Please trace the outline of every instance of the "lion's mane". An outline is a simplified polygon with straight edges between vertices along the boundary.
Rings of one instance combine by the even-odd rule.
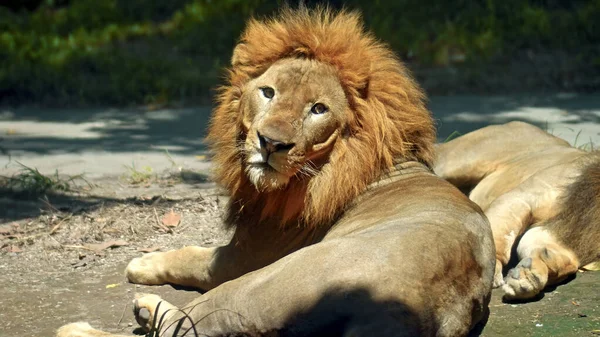
[[[228,221],[230,225],[260,221],[269,217],[278,220],[282,225],[292,224],[314,228],[331,223],[370,184],[400,161],[415,160],[430,166],[433,159],[433,147],[435,131],[431,116],[425,106],[423,93],[391,50],[365,31],[359,13],[344,11],[336,13],[326,8],[309,9],[302,7],[298,9],[284,9],[275,17],[264,21],[250,20],[233,55],[225,86],[221,88],[207,138],[214,154],[215,180],[231,192]],[[259,192],[244,174],[243,152],[238,146],[244,138],[240,102],[243,87],[248,81],[261,75],[275,62],[284,58],[309,58],[334,66],[351,108],[342,137],[336,142],[327,164],[322,167],[319,173],[309,179],[292,177],[286,188],[270,192]]]

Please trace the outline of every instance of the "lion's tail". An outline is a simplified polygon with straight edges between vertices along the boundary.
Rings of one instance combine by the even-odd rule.
[[[600,234],[600,153],[594,153],[591,162],[587,162],[583,168],[582,174],[567,186],[562,196],[561,209],[557,215],[548,221],[547,228],[566,246],[572,249],[579,259],[584,268],[590,270],[600,270]]]

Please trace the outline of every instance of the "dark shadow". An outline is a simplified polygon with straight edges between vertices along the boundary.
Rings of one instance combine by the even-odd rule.
[[[502,299],[502,302],[508,304],[525,304],[538,302],[538,301],[542,300],[545,296],[546,291],[544,290],[536,295],[535,297],[527,299]]]
[[[546,293],[547,293],[551,292],[555,290],[559,287],[565,285],[574,280],[577,278],[577,273],[572,273],[574,274],[569,275],[563,280],[555,284],[547,286],[543,291]]]
[[[24,219],[37,217],[45,213],[58,211],[76,215],[82,212],[91,212],[101,207],[104,207],[110,204],[150,205],[154,205],[158,202],[168,205],[177,203],[183,200],[174,201],[162,199],[159,195],[153,198],[147,199],[135,197],[127,198],[115,198],[85,194],[63,193],[48,192],[41,195],[31,195],[24,193],[14,193],[13,191],[4,189],[0,187],[0,223],[5,223]]]
[[[147,335],[143,328],[139,327],[135,328],[132,332],[134,335],[145,336]]]
[[[0,122],[14,122],[15,134],[4,138],[2,142],[2,149],[13,155],[21,153],[32,153],[41,155],[67,153],[78,153],[86,151],[123,152],[164,152],[164,148],[168,148],[170,153],[188,155],[197,155],[206,152],[204,140],[212,107],[205,107],[154,110],[134,109],[41,109],[33,108],[5,109],[0,115]],[[65,128],[66,135],[53,129]],[[37,132],[35,125],[39,125],[44,128]]]
[[[76,214],[84,210],[91,210],[101,205],[106,202],[118,202],[119,200],[110,198],[90,196],[79,196],[57,193],[48,193],[41,195],[32,195],[25,193],[16,193],[11,190],[0,188],[0,223],[4,223],[23,219],[36,217],[47,211],[54,211],[69,212]]]
[[[439,328],[431,317],[421,317],[409,307],[402,303],[395,301],[383,301],[374,299],[370,291],[366,289],[345,290],[341,289],[324,294],[312,308],[299,312],[291,316],[286,324],[286,328],[281,331],[281,336],[295,337],[300,336],[342,336],[346,335],[359,336],[412,336],[429,335]]]

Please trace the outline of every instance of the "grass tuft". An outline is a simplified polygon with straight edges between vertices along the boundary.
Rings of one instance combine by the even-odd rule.
[[[57,169],[53,175],[44,175],[36,168],[29,167],[17,161],[14,161],[22,168],[19,172],[10,177],[0,177],[0,186],[12,193],[23,194],[30,196],[39,196],[49,192],[69,192],[77,189],[76,181],[82,181],[90,187],[93,186],[84,178],[83,174],[71,176],[61,177]]]
[[[153,171],[152,167],[148,166],[144,166],[140,169],[135,168],[135,163],[131,163],[133,164],[130,166],[125,165],[128,172],[122,176],[129,184],[134,185],[148,185],[157,179],[156,175]]]

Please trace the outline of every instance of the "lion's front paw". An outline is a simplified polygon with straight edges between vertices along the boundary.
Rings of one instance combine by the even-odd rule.
[[[126,276],[129,282],[138,284],[153,285],[161,285],[167,283],[164,278],[162,264],[162,253],[156,252],[154,253],[148,253],[141,257],[133,259],[126,268]]]
[[[509,271],[505,279],[505,283],[502,287],[504,294],[504,300],[531,299],[540,293],[546,285],[548,274],[541,268],[535,269],[532,258],[526,258],[521,260],[517,266]]]
[[[133,302],[133,309],[135,318],[138,323],[145,331],[149,331],[153,328],[158,329],[164,325],[172,315],[178,311],[177,307],[163,300],[158,295],[148,294],[136,294],[136,298]]]
[[[503,267],[502,263],[498,260],[496,260],[495,272],[493,282],[493,288],[497,288],[502,286],[504,283],[503,275],[502,273]]]
[[[73,323],[65,325],[58,329],[56,337],[89,337],[98,336],[98,330],[92,328],[88,323],[84,322],[76,322],[78,323]]]

